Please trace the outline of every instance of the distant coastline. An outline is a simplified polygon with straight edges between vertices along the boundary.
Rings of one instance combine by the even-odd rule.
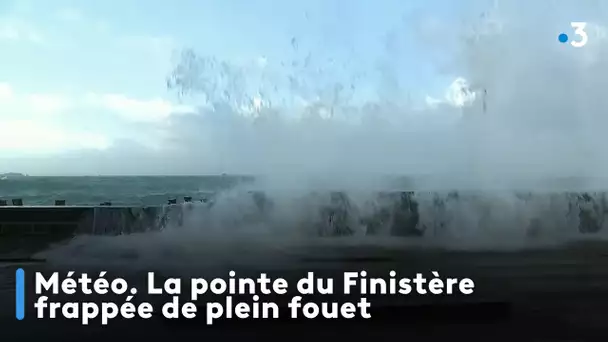
[[[28,176],[27,174],[11,172],[7,172],[9,173],[0,173],[0,179],[15,178],[23,177],[27,177]]]

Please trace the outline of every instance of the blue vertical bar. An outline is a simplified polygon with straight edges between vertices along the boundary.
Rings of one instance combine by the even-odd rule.
[[[24,301],[25,294],[24,285],[24,269],[20,268],[16,270],[16,317],[18,320],[22,320],[25,314]]]

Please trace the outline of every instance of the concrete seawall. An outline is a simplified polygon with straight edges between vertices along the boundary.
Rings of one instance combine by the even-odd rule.
[[[302,197],[291,205],[306,213],[303,218],[310,234],[321,236],[346,236],[356,234],[394,236],[427,236],[441,233],[460,220],[462,225],[494,225],[500,223],[501,217],[525,227],[527,234],[533,237],[554,226],[561,225],[575,234],[595,234],[600,232],[607,222],[608,204],[605,193],[572,193],[512,194],[447,192],[443,193],[384,192],[362,198],[344,192],[330,192]],[[124,207],[104,206],[86,207],[64,206],[33,207],[23,206],[0,206],[0,253],[19,251],[39,250],[52,243],[64,241],[80,234],[95,235],[120,235],[182,227],[192,212],[199,216],[214,215],[214,206],[222,202],[219,198],[214,201],[191,203],[178,203],[172,200],[169,205],[150,207]],[[249,205],[244,210],[242,205],[231,214],[224,208],[223,215],[246,222],[270,220],[275,212],[279,210],[282,204],[260,192],[250,192],[243,195],[242,202]]]
[[[110,207],[86,207],[68,206],[64,207],[40,206],[31,207],[25,206],[8,206],[0,208],[0,256],[8,253],[29,254],[40,250],[51,244],[68,240],[78,234],[111,235],[125,234],[144,231],[153,227],[147,223],[152,222],[162,212],[161,207],[145,208]]]

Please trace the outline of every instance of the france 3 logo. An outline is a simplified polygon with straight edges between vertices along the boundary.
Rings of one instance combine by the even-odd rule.
[[[565,33],[560,33],[558,36],[558,41],[561,43],[566,43],[570,40],[570,45],[576,48],[582,47],[586,45],[588,41],[588,36],[586,31],[587,23],[585,22],[571,22],[570,24],[573,30],[573,34],[578,37],[576,39],[572,39]]]

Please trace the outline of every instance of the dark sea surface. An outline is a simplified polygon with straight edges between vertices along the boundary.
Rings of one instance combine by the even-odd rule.
[[[195,200],[210,192],[215,192],[231,188],[237,185],[252,181],[251,177],[231,176],[219,176],[101,176],[79,177],[39,177],[35,176],[21,177],[9,177],[0,180],[0,198],[9,201],[18,198],[23,199],[25,205],[51,205],[57,200],[65,200],[67,205],[98,205],[103,202],[110,202],[114,205],[157,205],[166,203],[169,198],[182,198],[189,195]]]
[[[203,198],[207,195],[239,186],[248,185],[258,186],[257,179],[251,176],[223,175],[193,176],[81,176],[77,177],[37,176],[17,176],[3,177],[0,173],[0,198],[10,203],[12,199],[22,199],[25,205],[53,205],[56,200],[65,200],[67,205],[98,205],[104,202],[110,202],[114,205],[128,205],[133,206],[166,204],[169,199],[174,198],[179,200],[188,195],[195,201]],[[498,179],[482,184],[474,177],[462,178],[452,176],[422,177],[418,176],[412,177],[392,176],[382,177],[382,186],[374,189],[374,191],[388,190],[411,191],[456,190],[478,189],[479,184],[489,191],[510,189],[507,191],[602,191],[606,188],[595,184],[608,184],[608,181],[572,177],[551,179],[531,179],[507,182]],[[321,186],[325,189],[350,191],[360,179],[362,183],[367,181],[366,177],[361,177],[344,185],[335,185],[339,178]]]

